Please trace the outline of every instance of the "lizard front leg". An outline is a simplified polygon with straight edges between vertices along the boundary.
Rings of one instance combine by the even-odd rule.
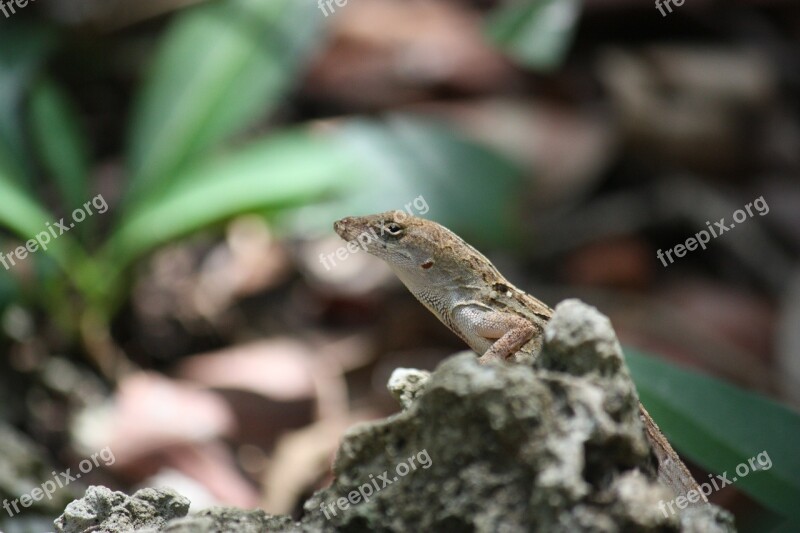
[[[493,360],[503,361],[514,354],[534,336],[536,328],[529,320],[514,314],[491,310],[475,305],[463,305],[457,307],[453,313],[454,320],[465,339],[472,349],[482,354],[478,362],[484,364]]]

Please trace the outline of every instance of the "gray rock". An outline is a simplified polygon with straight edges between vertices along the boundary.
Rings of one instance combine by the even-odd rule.
[[[90,486],[83,497],[68,504],[64,512],[54,523],[57,533],[73,533],[94,532],[123,533],[140,530],[160,530],[171,519],[185,516],[188,512],[190,503],[188,499],[169,489],[156,489],[148,488],[137,491],[132,497],[120,492],[116,492],[102,486]]]
[[[575,299],[569,299],[558,304],[551,319],[545,329],[545,340],[542,353],[535,363],[537,368],[553,370],[574,376],[611,380],[623,396],[635,395],[635,389],[623,360],[622,351],[609,319],[595,308]]]
[[[392,394],[399,402],[404,409],[410,407],[413,402],[422,392],[425,384],[428,380],[430,376],[430,372],[416,369],[400,368],[396,368],[393,372],[388,382],[387,387]]]
[[[700,533],[722,531],[734,531],[733,524],[733,519],[730,513],[719,507],[712,505],[698,507],[689,507],[681,512],[680,519],[683,533]]]
[[[309,529],[422,531],[473,530],[479,532],[538,530],[543,531],[584,531],[591,524],[603,531],[619,531],[643,521],[633,510],[643,509],[664,531],[678,531],[677,518],[659,518],[641,499],[653,492],[669,500],[669,492],[648,479],[648,492],[621,491],[617,485],[625,474],[650,469],[648,449],[637,414],[631,388],[614,382],[595,384],[577,376],[510,365],[481,366],[470,352],[447,360],[432,374],[425,391],[409,409],[385,421],[358,426],[346,436],[334,464],[336,482],[307,501],[304,523]],[[429,468],[418,467],[401,477],[411,458],[423,451],[432,459]],[[375,493],[355,505],[344,499],[358,488]],[[605,404],[628,405],[628,409],[617,408],[617,420],[604,410]]]
[[[261,510],[250,511],[232,508],[216,507],[201,511],[195,515],[171,521],[168,526],[161,530],[164,533],[215,533],[222,532],[255,533],[271,532],[278,533],[294,533],[303,531],[300,527],[288,517],[270,515]]]
[[[331,486],[316,493],[306,503],[300,524],[289,518],[222,508],[175,520],[162,530],[174,533],[208,533],[220,531],[270,531],[287,533],[329,531],[427,531],[493,533],[528,531],[563,532],[683,531],[688,533],[733,531],[731,514],[715,506],[705,505],[673,515],[663,512],[659,503],[673,499],[670,491],[656,482],[653,460],[638,414],[638,399],[609,320],[594,309],[574,300],[560,304],[546,330],[543,351],[534,366],[499,364],[479,365],[474,353],[460,354],[446,360],[431,374],[406,370],[393,375],[390,386],[406,409],[390,418],[357,426],[346,433],[333,466],[335,478]],[[120,509],[119,502],[106,495],[108,501],[101,514],[94,505],[84,514],[107,515],[107,508]]]
[[[480,366],[473,353],[462,354],[444,361],[428,379],[422,391],[406,410],[385,420],[359,425],[347,433],[334,463],[335,482],[306,501],[302,525],[306,531],[473,531],[477,532],[530,531],[690,531],[703,526],[707,532],[732,530],[730,515],[709,505],[688,521],[661,513],[658,502],[672,499],[670,491],[656,482],[654,465],[638,413],[638,397],[622,357],[621,349],[608,319],[593,308],[574,300],[559,304],[546,332],[544,349],[534,367],[499,364]],[[422,468],[421,454],[431,460]]]

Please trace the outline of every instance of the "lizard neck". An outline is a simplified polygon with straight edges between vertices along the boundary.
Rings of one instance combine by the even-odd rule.
[[[452,330],[459,332],[452,318],[452,312],[458,303],[479,299],[481,291],[480,286],[473,280],[465,280],[443,276],[432,279],[421,279],[413,273],[410,273],[403,269],[392,269],[397,276],[414,296],[426,307]]]
[[[432,298],[457,301],[462,296],[467,298],[479,292],[483,284],[477,279],[465,278],[446,271],[437,271],[413,272],[403,268],[392,268],[393,272],[409,290],[420,300],[426,300]]]

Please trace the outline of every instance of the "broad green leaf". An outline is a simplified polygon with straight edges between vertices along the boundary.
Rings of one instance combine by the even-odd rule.
[[[748,392],[716,379],[679,368],[626,347],[626,357],[642,402],[675,447],[716,475],[726,471],[736,487],[747,493],[767,508],[783,516],[797,518],[800,514],[800,456],[798,452],[800,441],[800,414],[759,395]],[[765,451],[764,463],[772,462],[771,467],[741,476],[736,474],[736,467]],[[698,479],[701,484],[710,480]]]
[[[45,168],[55,180],[61,193],[64,207],[71,210],[82,205],[87,199],[88,194],[86,185],[89,172],[89,156],[86,140],[77,115],[66,95],[55,84],[48,80],[42,80],[34,88],[29,100],[31,133],[35,147]]]
[[[335,198],[328,205],[314,206],[299,211],[292,221],[308,230],[330,229],[331,221],[346,215],[356,215],[399,209],[440,222],[472,241],[483,243],[513,242],[519,219],[519,202],[523,188],[522,171],[514,163],[485,147],[454,132],[443,124],[415,117],[395,115],[383,120],[356,119],[344,122],[332,130],[331,137],[344,149],[359,160],[359,173],[353,176],[355,185],[346,195]]]
[[[27,152],[23,132],[23,117],[21,113],[25,96],[30,84],[52,41],[49,33],[40,27],[31,25],[23,20],[17,20],[12,24],[5,22],[0,33],[0,171],[5,177],[19,183],[29,183],[31,173],[26,156]]]
[[[47,222],[51,221],[54,217],[50,214],[33,198],[21,189],[3,174],[0,174],[0,197],[4,203],[0,211],[0,224],[16,234],[23,239],[28,239],[42,230]]]
[[[112,236],[105,257],[120,268],[157,246],[242,213],[273,210],[316,200],[345,188],[355,169],[354,161],[330,143],[304,132],[291,132],[256,142],[240,151],[187,171],[173,188],[158,198],[153,198],[125,216],[118,231]]]
[[[4,174],[0,173],[0,196],[3,202],[2,209],[0,209],[0,225],[14,233],[20,238],[23,243],[42,235],[41,241],[48,241],[43,243],[46,249],[40,248],[35,253],[48,253],[57,261],[62,268],[68,268],[67,250],[70,245],[70,238],[68,234],[60,235],[60,230],[56,230],[57,238],[49,231],[52,224],[58,221],[55,216],[46,211],[36,200],[9,179]],[[0,250],[1,254],[7,254],[13,250]]]
[[[561,65],[571,44],[582,6],[582,0],[517,0],[499,8],[489,17],[487,31],[491,40],[522,64],[536,70],[549,71]]]
[[[129,165],[132,177],[132,192],[136,198],[165,190],[172,178],[222,141],[241,131],[265,115],[281,102],[298,69],[304,65],[320,35],[322,20],[315,3],[293,0],[220,0],[192,8],[179,15],[165,37],[133,115],[129,149]]]

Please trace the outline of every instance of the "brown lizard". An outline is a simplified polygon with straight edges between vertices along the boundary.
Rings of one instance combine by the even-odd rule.
[[[487,258],[451,231],[435,222],[409,215],[400,210],[361,217],[347,217],[334,223],[334,229],[345,241],[356,241],[369,253],[384,260],[415,297],[479,355],[479,362],[502,361],[532,362],[541,350],[545,325],[552,315],[552,308],[508,282]],[[658,461],[658,479],[678,495],[685,495],[691,490],[700,491],[696,482],[641,403],[639,407],[646,434]]]

